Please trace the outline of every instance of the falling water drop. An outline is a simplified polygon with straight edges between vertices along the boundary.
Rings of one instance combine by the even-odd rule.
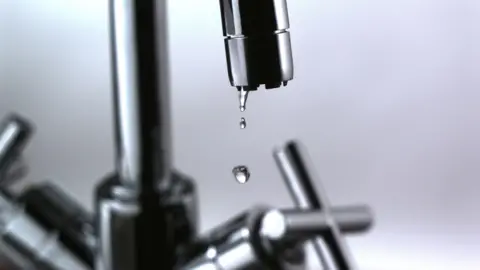
[[[250,172],[247,166],[241,165],[240,165],[233,168],[232,172],[234,175],[238,183],[244,184],[249,181],[250,176]]]
[[[240,127],[241,129],[245,129],[247,124],[245,119],[243,116],[240,121]]]

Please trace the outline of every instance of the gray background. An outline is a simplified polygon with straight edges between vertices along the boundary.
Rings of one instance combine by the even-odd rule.
[[[245,115],[248,122],[247,130],[239,130],[238,96],[229,85],[226,72],[218,0],[170,0],[173,129],[176,166],[197,179],[201,198],[202,228],[207,229],[257,202],[289,207],[291,203],[271,156],[272,147],[292,138],[298,138],[306,144],[333,202],[337,204],[368,203],[375,208],[377,223],[372,233],[348,240],[362,269],[381,270],[478,269],[480,246],[480,143],[480,3],[474,0],[363,0],[339,0],[333,1],[289,0],[296,78],[286,89],[251,94]],[[33,120],[38,130],[26,154],[31,170],[28,181],[52,179],[76,198],[91,207],[92,186],[113,167],[111,91],[107,31],[107,1],[93,0],[0,0],[0,117],[10,110],[18,112]],[[238,185],[231,176],[231,167],[240,163],[250,165],[252,180],[246,185]]]

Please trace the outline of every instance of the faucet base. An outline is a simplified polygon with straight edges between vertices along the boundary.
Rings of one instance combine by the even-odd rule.
[[[121,185],[119,178],[115,175],[108,176],[97,188],[96,200],[97,214],[97,232],[98,236],[96,266],[96,270],[149,269],[173,269],[185,259],[183,254],[185,249],[195,238],[197,230],[196,189],[194,183],[188,178],[178,173],[174,173],[172,189],[157,195],[153,194],[138,196],[137,192]],[[140,204],[145,208],[140,210]]]

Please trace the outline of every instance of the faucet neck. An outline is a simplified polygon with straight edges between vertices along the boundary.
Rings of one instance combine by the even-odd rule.
[[[114,104],[117,167],[120,177],[120,181],[127,186],[132,186],[142,193],[154,190],[161,184],[167,186],[170,179],[171,165],[169,103],[169,88],[167,48],[166,1],[146,0],[139,1],[129,0],[111,0],[110,5],[111,47],[113,72]]]

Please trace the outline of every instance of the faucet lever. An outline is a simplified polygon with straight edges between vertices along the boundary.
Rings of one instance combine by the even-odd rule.
[[[5,184],[5,182],[3,181],[16,180],[11,178],[9,174],[12,167],[17,160],[23,149],[25,147],[33,132],[33,127],[27,120],[20,116],[15,114],[10,114],[0,125],[0,184]]]
[[[323,242],[328,247],[334,263],[337,269],[348,270],[356,269],[346,244],[343,238],[338,224],[333,217],[329,201],[319,179],[314,175],[310,160],[301,146],[298,142],[292,141],[287,143],[284,147],[274,150],[274,157],[297,208],[305,210],[316,210],[324,213],[325,230],[321,238],[312,239],[312,243],[318,258],[324,269],[330,269],[329,264],[323,255]],[[309,219],[302,219],[308,215],[293,217],[290,212],[291,220],[302,220],[302,222],[293,222],[297,226],[309,224]],[[317,184],[318,190],[315,189],[314,182]],[[290,225],[293,229],[295,226]]]
[[[318,210],[284,209],[272,209],[265,213],[262,220],[262,224],[260,232],[264,237],[274,241],[289,241],[293,239],[300,241],[328,233],[330,225],[330,220],[325,212]],[[355,206],[337,207],[332,210],[332,216],[334,221],[339,224],[339,228],[342,233],[356,233],[368,230],[372,223],[373,217],[371,210],[368,206]]]

